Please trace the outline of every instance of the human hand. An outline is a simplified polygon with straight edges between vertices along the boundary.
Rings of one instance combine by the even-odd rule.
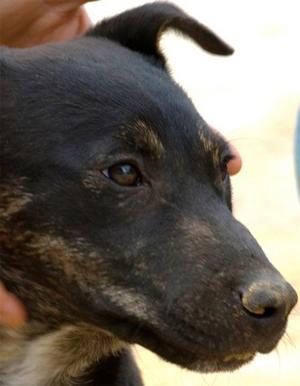
[[[73,38],[82,34],[91,26],[91,22],[82,5],[90,1],[86,0],[1,0],[0,5],[0,44],[20,48],[29,47],[48,42],[64,41]]]
[[[242,167],[242,158],[238,150],[235,146],[230,143],[229,142],[230,153],[231,151],[232,158],[227,164],[227,170],[229,175],[232,176],[233,176],[239,173]],[[214,128],[215,127],[209,126],[212,130],[218,133],[221,133]]]
[[[2,325],[12,327],[16,327],[24,323],[26,319],[26,313],[24,308],[19,300],[12,294],[7,291],[0,281],[0,326]]]
[[[227,165],[227,169],[230,176],[232,176],[238,174],[242,167],[242,159],[240,154],[236,147],[231,144],[230,143],[230,147],[233,157],[234,158],[230,160]]]

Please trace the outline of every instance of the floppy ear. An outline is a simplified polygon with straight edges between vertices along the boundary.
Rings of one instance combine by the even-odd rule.
[[[159,48],[158,44],[162,33],[168,29],[172,29],[180,32],[191,38],[204,49],[211,53],[219,55],[229,55],[233,53],[233,49],[207,28],[175,6],[169,3],[159,2],[143,5],[101,22],[88,33],[89,36],[101,36],[118,42],[122,45],[130,49],[152,57],[158,59],[164,67],[165,59]]]

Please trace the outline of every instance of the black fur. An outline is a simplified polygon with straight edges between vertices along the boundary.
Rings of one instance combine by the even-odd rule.
[[[88,326],[96,331],[99,327],[121,341],[141,344],[169,361],[197,371],[235,370],[258,352],[267,352],[274,348],[284,332],[288,314],[297,301],[296,293],[269,262],[251,234],[232,216],[230,183],[225,166],[231,152],[225,140],[210,129],[182,90],[171,78],[166,69],[165,59],[158,47],[160,35],[166,28],[173,28],[189,36],[208,51],[222,55],[232,53],[231,49],[206,28],[170,4],[159,3],[143,6],[101,23],[85,36],[66,43],[50,44],[26,50],[1,49],[1,104],[0,257],[0,280],[24,302],[29,312],[28,330],[22,332],[28,341],[54,332],[66,326]],[[119,354],[93,360],[81,376],[62,385],[127,386],[142,384],[129,352],[122,349]],[[119,186],[111,177],[111,167],[120,163],[132,165],[139,170],[139,183],[130,187]],[[0,366],[0,386],[5,381],[4,374],[7,368]]]
[[[87,374],[80,379],[76,379],[73,386],[99,386],[97,385],[106,386],[142,386],[142,381],[138,370],[135,364],[131,353],[126,350],[119,355],[114,357],[111,357],[93,365],[88,369]]]

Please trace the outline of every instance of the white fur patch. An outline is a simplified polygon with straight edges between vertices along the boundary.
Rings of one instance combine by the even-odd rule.
[[[94,363],[104,357],[115,354],[126,345],[113,336],[101,330],[84,325],[79,326],[68,326],[64,327],[59,330],[28,341],[17,334],[8,336],[7,343],[2,341],[2,346],[0,350],[0,385],[11,386],[64,386],[69,385],[71,379],[75,379],[83,375],[86,370]]]

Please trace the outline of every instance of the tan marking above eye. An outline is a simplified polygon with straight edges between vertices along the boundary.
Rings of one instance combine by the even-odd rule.
[[[158,159],[162,158],[164,152],[164,148],[162,143],[154,127],[140,119],[131,123],[122,129],[122,132],[117,136],[128,144],[133,146],[137,149],[144,152],[145,151],[149,153],[154,157]]]

